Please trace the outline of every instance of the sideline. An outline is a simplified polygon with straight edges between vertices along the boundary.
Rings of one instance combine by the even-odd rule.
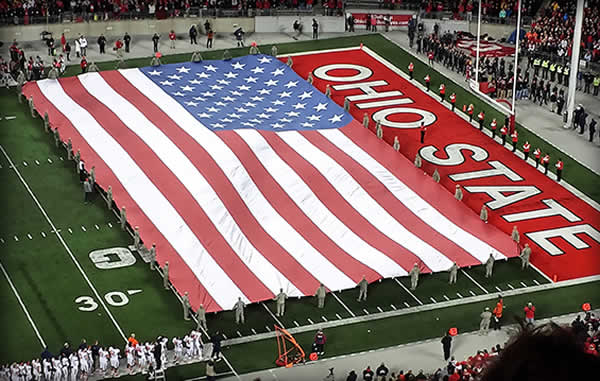
[[[100,303],[124,341],[127,342],[127,338],[122,329],[106,305],[103,299],[99,294],[69,247],[66,243],[59,231],[51,220],[46,212],[12,161],[2,145],[0,145],[0,149],[12,168],[15,172],[26,189],[40,210],[53,231],[56,235],[57,238],[61,243],[71,258],[73,262],[87,283],[99,303]]]
[[[0,269],[7,281],[11,288],[28,320],[34,331],[43,348],[46,348],[47,346],[40,333],[29,312],[21,298],[13,283],[1,262],[0,263]]]

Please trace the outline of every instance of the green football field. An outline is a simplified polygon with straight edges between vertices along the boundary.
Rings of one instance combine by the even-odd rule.
[[[114,264],[120,261],[116,252],[132,244],[131,234],[121,230],[116,214],[107,209],[104,199],[98,193],[92,203],[84,205],[82,188],[75,170],[75,162],[69,161],[64,148],[55,146],[52,136],[45,132],[41,118],[32,118],[28,107],[18,102],[15,91],[2,89],[0,93],[2,116],[0,123],[0,178],[3,212],[0,218],[0,260],[2,275],[0,282],[0,324],[4,338],[0,353],[0,362],[25,361],[38,356],[44,345],[56,353],[65,341],[77,346],[83,337],[89,342],[99,340],[102,345],[123,345],[126,337],[133,331],[140,340],[151,340],[160,335],[173,336],[186,334],[196,323],[183,321],[181,304],[175,294],[163,288],[161,275],[134,253],[135,262],[109,268],[90,260],[90,253],[107,248],[105,260]],[[329,355],[355,352],[435,337],[452,325],[462,331],[474,330],[478,325],[478,315],[484,307],[493,305],[493,300],[477,301],[481,296],[505,293],[517,294],[506,298],[507,316],[518,315],[528,300],[534,301],[540,318],[579,310],[584,301],[596,306],[600,303],[600,281],[553,289],[531,292],[550,281],[533,269],[521,271],[519,261],[514,259],[506,262],[496,262],[492,279],[485,279],[483,267],[461,269],[456,285],[448,286],[448,273],[421,276],[418,290],[410,293],[408,278],[388,279],[370,286],[368,302],[356,302],[358,290],[349,290],[328,296],[324,309],[318,309],[314,298],[288,300],[285,317],[276,320],[272,301],[249,306],[246,311],[246,324],[237,327],[231,311],[210,315],[208,321],[209,333],[220,331],[225,339],[248,337],[250,342],[227,346],[224,353],[234,369],[240,373],[274,366],[277,349],[275,338],[251,341],[253,336],[272,331],[275,324],[306,331],[294,336],[305,349],[310,348],[314,335],[313,324],[338,320],[342,325],[327,329]],[[380,35],[370,35],[278,45],[280,53],[354,46],[363,43],[404,71],[411,60],[415,62],[415,78],[421,78],[430,70]],[[567,181],[596,201],[600,201],[597,176],[572,160],[565,159]],[[432,73],[432,87],[444,80],[450,92],[456,92],[460,103],[474,103],[477,110],[485,109],[487,115],[499,118],[499,113],[436,73]],[[202,363],[169,369],[168,376],[177,379],[196,377],[204,373]],[[560,155],[556,150],[520,126],[519,134],[552,155]],[[175,55],[162,58],[165,63],[186,61],[190,55]],[[129,67],[149,65],[149,58],[126,61]],[[205,59],[221,59],[223,52],[215,51],[203,55]],[[363,322],[345,325],[344,318],[365,317]],[[397,310],[398,316],[373,320],[376,316]],[[114,69],[115,63],[100,63],[100,69]],[[66,74],[77,75],[78,67],[70,67]],[[221,361],[219,371],[229,372],[228,366]],[[231,51],[232,55],[246,54],[246,49]],[[448,301],[456,301],[456,306],[444,307]],[[425,306],[428,311],[415,311],[418,306]],[[261,49],[270,52],[270,46]]]

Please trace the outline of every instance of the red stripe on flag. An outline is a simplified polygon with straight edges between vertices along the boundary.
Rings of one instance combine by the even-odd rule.
[[[357,144],[361,146],[389,171],[406,184],[410,184],[410,188],[446,217],[458,226],[487,243],[503,254],[509,256],[514,255],[516,249],[514,243],[508,235],[490,224],[484,224],[474,212],[463,203],[456,201],[451,192],[446,192],[431,180],[424,181],[422,171],[404,171],[398,170],[404,166],[407,159],[391,149],[381,149],[381,142],[377,139],[373,139],[372,132],[364,128],[354,128],[352,129],[342,129],[342,132]]]
[[[379,274],[349,255],[338,246],[311,221],[272,177],[245,142],[237,134],[224,131],[216,132],[228,146],[241,157],[244,157],[244,166],[259,189],[266,196],[273,207],[303,238],[333,264],[337,268],[358,283],[364,274],[369,282],[382,278]],[[315,287],[311,294],[315,291]]]
[[[134,226],[144,227],[143,235],[146,247],[156,242],[157,254],[157,263],[162,264],[168,260],[171,268],[178,269],[170,272],[170,280],[177,290],[188,290],[190,299],[195,309],[202,303],[208,312],[218,311],[222,309],[215,301],[166,239],[156,228],[125,189],[112,171],[91,147],[72,124],[42,93],[36,83],[26,83],[22,91],[28,98],[34,96],[36,109],[41,116],[47,111],[52,128],[59,128],[61,139],[66,141],[70,138],[72,142],[74,151],[80,150],[82,159],[90,166],[96,166],[96,181],[105,189],[112,186],[114,200],[116,205],[126,207],[128,221]]]
[[[322,151],[326,153],[347,171],[387,212],[414,234],[446,256],[453,262],[457,262],[459,266],[476,265],[481,263],[477,259],[453,242],[428,225],[401,202],[374,176],[357,162],[319,133],[311,131],[302,134]],[[429,186],[435,186],[434,182],[424,176],[422,171],[418,169],[409,161],[400,155],[397,155],[387,143],[379,141],[370,137],[370,139],[364,139],[359,142],[363,143],[367,140],[378,142],[371,147],[376,149],[370,151],[362,147],[370,156],[375,158],[377,152],[387,150],[391,151],[402,160],[396,160],[393,166],[402,172],[413,171],[416,177],[420,177],[419,181],[432,183]],[[342,131],[350,129],[363,129],[365,128],[354,119],[348,126],[344,127]],[[471,223],[482,223],[474,219]],[[448,201],[454,203],[454,199]]]
[[[303,293],[308,295],[313,294],[320,283],[279,245],[271,236],[267,234],[252,214],[222,170],[205,150],[156,105],[142,94],[118,72],[112,71],[101,74],[110,86],[122,96],[126,98],[141,112],[167,135],[190,160],[219,196],[243,233],[257,250]]]
[[[60,79],[66,93],[76,102],[88,111],[117,142],[121,145],[167,199],[182,218],[207,251],[227,275],[244,293],[248,299],[254,301],[272,298],[273,294],[262,283],[245,265],[232,250],[182,183],[169,169],[146,143],[134,133],[107,107],[90,94],[86,90],[76,77]],[[170,269],[175,272],[179,269]]]
[[[395,242],[376,228],[347,202],[320,172],[295,151],[277,135],[263,130],[261,133],[275,151],[289,166],[293,168],[306,184],[328,209],[353,232],[370,245],[386,255],[407,271],[411,269],[415,263],[422,263],[420,259],[410,251]],[[422,271],[431,271],[425,264],[421,264]]]

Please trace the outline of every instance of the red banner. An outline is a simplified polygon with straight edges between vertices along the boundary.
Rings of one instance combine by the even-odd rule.
[[[506,46],[495,42],[491,42],[480,40],[480,56],[487,57],[500,57],[511,56],[515,54],[515,48],[511,46]],[[471,56],[476,56],[477,48],[477,43],[476,39],[462,38],[457,41],[456,46],[459,48],[464,49],[469,51]]]
[[[354,17],[356,26],[365,26],[366,24],[367,17],[375,16],[377,21],[377,26],[385,26],[385,17],[389,15],[390,17],[390,27],[407,27],[409,21],[413,16],[410,14],[378,14],[374,13],[370,14],[362,13],[352,13],[353,18]]]
[[[440,185],[453,193],[457,184],[463,188],[464,201],[477,215],[485,204],[488,210],[488,221],[509,235],[515,225],[520,233],[521,245],[528,243],[532,248],[531,262],[547,275],[562,280],[600,274],[600,213],[597,204],[583,200],[475,128],[456,114],[440,104],[438,95],[431,97],[416,87],[393,66],[369,51],[356,49],[294,57],[294,70],[305,78],[312,71],[315,87],[324,92],[327,84],[331,85],[333,99],[341,105],[348,96],[351,103],[350,113],[361,122],[365,113],[370,117],[369,129],[374,130],[377,119],[382,123],[384,140],[392,145],[396,136],[400,143],[400,152],[412,160],[418,151],[423,159],[423,170],[430,176],[436,168],[441,176]],[[424,143],[420,143],[420,126],[422,121],[427,128]],[[463,100],[457,99],[457,107],[462,107]],[[554,164],[559,157],[552,157],[550,166]]]

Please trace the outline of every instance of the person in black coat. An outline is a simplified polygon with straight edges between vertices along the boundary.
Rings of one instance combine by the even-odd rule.
[[[155,345],[154,346],[153,354],[155,359],[156,367],[156,369],[161,369],[162,367],[161,355],[162,353],[162,346],[160,343],[162,337],[159,336]]]
[[[105,54],[105,49],[106,41],[107,41],[104,35],[102,33],[98,38],[97,42],[99,46],[99,53],[101,54]]]
[[[592,120],[589,126],[589,142],[592,142],[596,131],[596,125],[597,123],[595,119],[592,119]]]
[[[157,33],[155,33],[152,38],[153,44],[153,49],[155,53],[158,52],[158,45],[160,37]]]
[[[197,44],[197,35],[198,33],[196,28],[193,24],[190,28],[189,32],[190,40],[190,44]]]
[[[220,334],[221,333],[217,332],[211,336],[210,340],[213,345],[213,349],[212,351],[211,358],[216,359],[220,358],[221,348],[221,339]]]
[[[450,358],[450,354],[452,338],[447,331],[444,336],[441,340],[441,341],[443,348],[444,356],[444,360],[448,360]]]
[[[126,32],[123,38],[123,39],[125,46],[125,52],[128,53],[130,52],[130,48],[131,36]]]
[[[355,371],[353,369],[349,374],[346,379],[346,381],[357,381],[357,375]]]

